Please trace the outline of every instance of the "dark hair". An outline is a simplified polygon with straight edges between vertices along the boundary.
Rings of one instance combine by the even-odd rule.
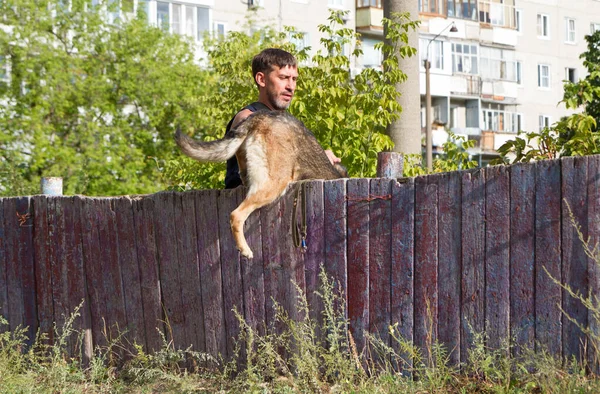
[[[273,66],[281,68],[288,66],[293,67],[297,67],[297,63],[295,57],[290,53],[284,50],[276,48],[267,48],[255,56],[252,61],[252,69],[253,77],[256,78],[257,73],[260,72],[267,74],[271,71]]]

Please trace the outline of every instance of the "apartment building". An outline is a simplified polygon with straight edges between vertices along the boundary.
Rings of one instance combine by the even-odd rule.
[[[241,31],[245,26],[249,7],[258,7],[256,22],[263,26],[268,25],[282,31],[285,26],[292,26],[298,31],[304,33],[304,39],[296,43],[300,48],[310,46],[314,53],[319,47],[319,41],[323,34],[318,31],[318,24],[326,24],[330,9],[349,11],[345,23],[347,28],[355,29],[354,0],[203,0],[150,0],[146,1],[135,0],[136,7],[144,7],[151,23],[163,26],[173,33],[186,34],[191,36],[200,41],[206,32],[218,35],[224,35],[231,31]]]
[[[422,126],[425,131],[425,72],[423,59],[429,58],[430,63],[434,153],[447,139],[447,130],[477,141],[477,146],[470,152],[482,165],[497,156],[495,151],[508,140],[514,138],[519,131],[538,131],[541,127],[549,125],[570,112],[557,103],[563,98],[563,79],[575,80],[586,73],[579,56],[586,48],[583,36],[600,26],[600,2],[595,0],[572,2],[560,0],[511,0],[501,1],[479,0],[419,0],[420,36],[419,49],[421,64],[420,79]],[[382,0],[357,0],[357,31],[363,34],[363,45],[367,48],[361,65],[371,67],[380,65],[380,55],[372,47],[384,36],[380,21],[383,15]]]

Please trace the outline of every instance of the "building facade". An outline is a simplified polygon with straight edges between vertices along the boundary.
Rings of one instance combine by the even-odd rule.
[[[496,150],[508,140],[513,139],[519,131],[536,131],[553,123],[569,113],[560,101],[563,95],[563,80],[570,79],[574,81],[584,75],[585,70],[579,56],[587,48],[583,36],[600,27],[600,1],[586,0],[576,3],[559,0],[511,0],[501,1],[479,0],[419,0],[420,38],[419,49],[421,64],[420,78],[422,126],[425,131],[425,77],[424,60],[429,58],[432,103],[433,137],[434,153],[448,138],[447,130],[477,141],[477,147],[470,152],[482,165],[497,156]],[[361,60],[364,67],[373,67],[381,62],[373,46],[382,39],[381,18],[383,14],[382,0],[357,0],[357,30],[364,36],[365,58]]]

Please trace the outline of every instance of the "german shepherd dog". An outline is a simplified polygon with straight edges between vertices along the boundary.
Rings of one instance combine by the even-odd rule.
[[[308,179],[323,179],[327,180],[348,177],[344,167],[340,165],[332,165],[324,151],[312,133],[296,118],[284,111],[269,111],[261,110],[252,114],[221,140],[202,142],[193,140],[178,129],[175,135],[176,142],[185,155],[202,162],[222,162],[236,155],[243,184],[249,189],[246,198],[230,215],[230,224],[237,247],[243,256],[249,259],[253,258],[253,254],[246,241],[243,229],[244,223],[252,212],[271,203],[283,194],[290,182]]]

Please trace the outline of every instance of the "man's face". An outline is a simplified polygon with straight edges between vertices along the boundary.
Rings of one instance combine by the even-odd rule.
[[[286,66],[282,68],[275,66],[270,72],[264,76],[264,87],[267,99],[272,108],[276,110],[284,110],[288,108],[295,92],[298,75],[297,67]],[[262,85],[259,80],[259,86]]]

